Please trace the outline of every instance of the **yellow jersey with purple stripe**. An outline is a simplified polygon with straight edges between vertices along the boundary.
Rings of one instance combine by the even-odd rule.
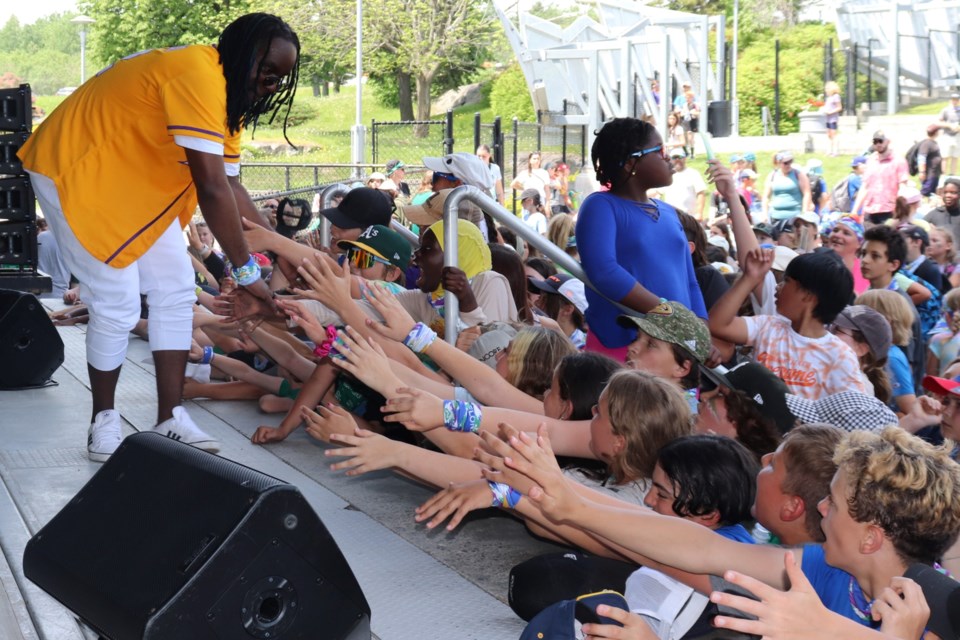
[[[196,45],[140,52],[119,61],[86,82],[47,117],[18,153],[27,170],[49,177],[57,187],[64,215],[81,244],[95,257],[112,266],[125,267],[144,254],[177,217],[185,227],[197,205],[196,192],[187,163],[185,147],[224,157],[226,175],[239,174],[240,132],[230,135],[226,123],[226,83],[217,51],[213,46]]]

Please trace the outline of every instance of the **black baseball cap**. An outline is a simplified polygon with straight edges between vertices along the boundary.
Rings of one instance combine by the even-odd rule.
[[[389,226],[391,220],[394,207],[387,194],[379,190],[366,187],[359,187],[349,191],[337,206],[322,210],[318,213],[328,219],[335,226],[346,229],[365,229],[373,225]]]

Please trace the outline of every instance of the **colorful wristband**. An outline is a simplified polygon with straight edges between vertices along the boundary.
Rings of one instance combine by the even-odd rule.
[[[444,425],[448,430],[460,432],[479,433],[482,417],[482,410],[480,405],[475,403],[455,400],[445,400],[443,403],[443,413]]]
[[[492,506],[513,509],[516,507],[523,495],[508,485],[503,483],[488,481],[490,489],[493,495]]]
[[[212,346],[204,346],[203,349],[203,355],[201,360],[201,364],[210,364],[214,355],[214,351]]]
[[[437,333],[428,326],[423,323],[417,322],[403,341],[403,344],[416,353],[421,354],[427,350],[437,338]]]
[[[258,281],[261,276],[261,268],[251,254],[246,264],[241,267],[236,267],[232,269],[232,274],[238,285],[243,286],[248,286]]]

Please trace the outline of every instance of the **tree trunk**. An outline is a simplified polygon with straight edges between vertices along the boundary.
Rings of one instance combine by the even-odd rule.
[[[398,95],[400,118],[401,121],[409,121],[414,120],[413,100],[411,84],[411,75],[401,71],[397,71]]]
[[[322,83],[321,86],[321,94],[324,98],[325,97],[329,96],[329,81],[325,79]]]
[[[430,119],[431,100],[430,95],[431,77],[421,73],[416,75],[417,107],[417,120],[426,121]],[[414,135],[417,137],[427,137],[429,129],[427,125],[419,125],[414,128]]]
[[[310,75],[310,83],[312,88],[313,96],[318,98],[321,94],[321,79],[315,74]]]
[[[336,95],[340,93],[341,85],[341,79],[338,77],[333,80],[333,91]],[[362,84],[358,84],[358,90],[362,90]]]

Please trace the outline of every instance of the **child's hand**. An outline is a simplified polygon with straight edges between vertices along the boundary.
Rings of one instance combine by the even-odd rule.
[[[323,442],[329,443],[332,434],[352,434],[357,428],[356,422],[352,415],[344,408],[328,403],[317,405],[317,412],[305,406],[301,408],[301,417],[305,420],[307,433],[312,437]]]
[[[403,424],[407,429],[415,431],[425,431],[444,426],[443,413],[443,403],[441,399],[425,391],[407,388],[397,388],[396,396],[388,399],[386,404],[380,410],[389,414],[384,417],[384,422],[398,422]]]
[[[368,341],[351,327],[347,326],[345,331],[339,331],[338,336],[345,345],[346,349],[338,349],[343,358],[332,359],[335,365],[351,374],[370,388],[387,397],[391,391],[402,385],[401,381],[392,373],[389,360],[378,344]]]
[[[442,524],[445,520],[450,519],[446,528],[449,532],[456,528],[467,514],[474,510],[492,507],[492,494],[488,480],[477,480],[471,482],[456,484],[452,483],[445,489],[435,495],[422,505],[416,509],[415,521],[420,522],[427,520],[426,528],[432,529]]]
[[[391,292],[380,284],[375,283],[370,286],[367,296],[367,300],[371,305],[384,319],[383,324],[370,319],[366,321],[367,325],[378,334],[398,342],[402,342],[413,328],[415,324],[414,320]]]
[[[258,427],[251,438],[251,442],[255,444],[265,444],[282,441],[292,432],[296,425],[291,428],[285,427],[273,427],[264,425]]]
[[[733,199],[739,199],[736,182],[732,172],[717,159],[707,160],[708,166],[706,170],[708,181],[713,182],[717,191],[723,198],[729,202]]]
[[[748,278],[755,282],[761,281],[772,266],[774,250],[758,248],[747,253],[744,257],[744,262],[743,267],[744,277]]]
[[[346,470],[346,476],[356,476],[369,472],[388,468],[396,466],[395,454],[398,447],[403,445],[380,435],[364,429],[356,428],[353,435],[337,433],[330,433],[329,438],[331,443],[347,445],[346,448],[325,450],[324,455],[331,457],[343,457],[348,459],[331,465],[331,470],[335,471]]]

